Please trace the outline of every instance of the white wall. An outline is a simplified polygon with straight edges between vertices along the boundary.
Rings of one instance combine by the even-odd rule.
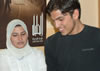
[[[80,13],[82,13],[81,16],[81,20],[84,24],[88,24],[89,25],[98,27],[98,22],[99,24],[98,19],[98,15],[99,17],[98,12],[98,0],[80,0],[82,12]]]

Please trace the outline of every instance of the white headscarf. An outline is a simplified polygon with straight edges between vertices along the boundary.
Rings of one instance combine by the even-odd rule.
[[[27,40],[27,43],[24,48],[17,48],[14,46],[13,45],[10,39],[11,38],[11,34],[14,29],[16,25],[21,25],[23,27],[27,34],[28,34],[27,28],[24,22],[18,19],[16,19],[12,20],[12,21],[8,23],[7,29],[6,32],[7,30],[6,36],[6,40],[7,38],[6,43],[6,44],[9,54],[14,56],[18,58],[18,59],[22,58],[27,55],[31,53],[32,52],[32,48],[29,46],[29,42]]]

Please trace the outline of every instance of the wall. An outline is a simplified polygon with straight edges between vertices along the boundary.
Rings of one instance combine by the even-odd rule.
[[[81,17],[82,15],[81,20],[84,24],[88,24],[89,25],[98,27],[99,26],[98,22],[99,24],[98,17],[98,0],[80,0],[82,10],[81,14],[82,12]]]

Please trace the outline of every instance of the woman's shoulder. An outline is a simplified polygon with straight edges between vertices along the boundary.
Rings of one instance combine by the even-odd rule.
[[[6,55],[6,53],[7,49],[1,49],[0,51],[0,55]]]
[[[38,53],[42,53],[42,50],[41,50],[36,47],[32,47],[33,52]]]
[[[33,53],[33,54],[38,55],[44,55],[42,50],[39,49],[35,47],[32,47]]]

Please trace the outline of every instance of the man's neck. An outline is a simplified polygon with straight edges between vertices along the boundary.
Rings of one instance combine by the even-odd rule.
[[[74,23],[74,26],[73,31],[68,35],[74,35],[80,33],[84,28],[84,24],[81,23],[81,21],[78,21]]]

